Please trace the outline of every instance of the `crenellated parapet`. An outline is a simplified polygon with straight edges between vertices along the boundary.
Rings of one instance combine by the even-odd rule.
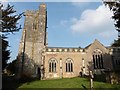
[[[84,52],[85,54],[86,50],[82,48],[72,48],[60,47],[47,47],[45,51],[48,52],[82,52],[80,53]]]
[[[26,16],[35,16],[33,15],[39,12],[36,10],[26,10],[24,14]]]

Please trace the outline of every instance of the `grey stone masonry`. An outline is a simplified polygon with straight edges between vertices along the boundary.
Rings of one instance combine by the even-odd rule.
[[[46,33],[47,19],[47,15],[46,6],[45,4],[41,4],[39,8],[39,10],[33,11],[27,10],[24,15],[25,17],[24,27],[21,40],[19,48],[18,63],[19,61],[19,72],[29,76],[37,76],[40,72],[42,77],[43,76],[42,73],[43,75],[42,71],[43,67],[42,54],[43,49],[46,47]],[[37,70],[41,69],[40,70],[40,71]]]

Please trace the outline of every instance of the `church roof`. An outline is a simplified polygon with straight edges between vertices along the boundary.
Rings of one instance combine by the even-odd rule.
[[[87,49],[93,44],[89,44],[89,45],[84,48]]]

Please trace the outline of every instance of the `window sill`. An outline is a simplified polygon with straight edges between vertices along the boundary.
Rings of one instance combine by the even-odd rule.
[[[58,73],[56,72],[47,72],[50,73]]]
[[[67,73],[75,73],[73,72],[64,72]]]

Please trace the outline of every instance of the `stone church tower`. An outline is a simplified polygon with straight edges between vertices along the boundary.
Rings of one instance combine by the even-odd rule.
[[[41,74],[41,78],[43,75],[43,62],[44,64],[43,59],[45,57],[42,57],[42,53],[44,50],[46,46],[46,35],[47,19],[47,15],[46,6],[45,4],[41,4],[39,8],[39,10],[34,11],[28,10],[26,11],[24,15],[25,15],[24,27],[22,35],[22,37],[19,48],[18,61],[18,66],[19,64],[18,69],[19,67],[18,72],[21,73],[22,73],[29,76],[35,77],[39,74]]]
[[[95,75],[105,74],[106,71],[109,72],[116,70],[120,70],[118,69],[120,66],[120,56],[119,58],[120,47],[116,48],[112,47],[106,47],[102,44],[96,39],[95,41],[84,48],[76,47],[48,47],[47,44],[46,32],[47,24],[47,15],[46,6],[45,4],[41,4],[38,10],[33,11],[29,10],[26,11],[24,15],[25,15],[24,27],[21,40],[20,42],[19,51],[17,59],[17,67],[16,67],[18,71],[16,72],[18,77],[22,75],[30,77],[41,77],[41,79],[61,78],[68,78],[82,76],[88,76],[90,73],[91,70]]]

